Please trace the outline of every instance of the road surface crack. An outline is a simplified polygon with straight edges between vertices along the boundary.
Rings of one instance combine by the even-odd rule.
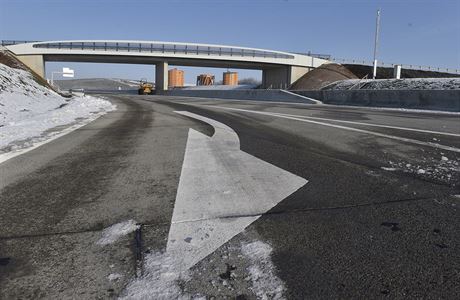
[[[249,217],[257,217],[275,215],[287,214],[296,213],[300,213],[314,211],[322,211],[337,210],[354,208],[374,206],[385,205],[399,203],[421,201],[435,199],[432,197],[419,197],[417,198],[413,198],[392,200],[374,203],[364,203],[348,205],[326,207],[310,208],[291,209],[285,210],[278,210],[270,211],[263,213],[238,214],[232,215],[219,216],[207,218],[202,218],[186,220],[171,222],[175,224],[184,223],[198,222],[211,220],[222,219],[242,218]],[[158,226],[158,224],[149,224],[144,223],[143,226]]]
[[[265,216],[286,214],[310,212],[313,211],[325,211],[346,209],[394,204],[398,203],[422,201],[435,199],[432,197],[420,197],[416,198],[400,199],[380,202],[354,204],[337,206],[301,208],[297,209],[277,210],[269,211],[264,213],[260,213],[238,214],[196,219],[176,221],[171,223],[183,223],[198,222],[219,219],[226,219],[250,217],[260,217]],[[55,232],[32,234],[9,236],[0,236],[0,240],[6,240],[28,238],[36,238],[52,236],[69,235],[101,231],[103,230],[98,228],[96,229],[91,228],[89,229],[71,231]],[[136,243],[136,262],[142,261],[142,230],[144,227],[165,226],[172,224],[168,222],[162,222],[160,223],[139,223],[140,227],[139,233],[137,230],[135,235]],[[143,270],[139,266],[137,266],[138,270]]]

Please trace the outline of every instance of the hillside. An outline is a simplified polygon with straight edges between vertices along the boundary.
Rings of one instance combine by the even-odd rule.
[[[329,84],[340,80],[349,79],[356,79],[357,77],[345,67],[341,65],[332,63],[330,64],[325,64],[307,73],[291,85],[290,90],[315,90],[320,89],[325,86]]]
[[[406,69],[403,68],[401,71],[401,78],[451,78],[460,77],[460,74],[455,74],[439,72],[422,70]],[[364,78],[367,74],[370,79],[372,76],[372,66],[365,65],[351,64],[343,64],[343,66],[350,70],[353,74],[359,78]],[[389,67],[377,67],[377,79],[389,79],[393,78],[393,68]]]
[[[84,124],[109,111],[115,109],[114,105],[105,100],[88,96],[65,98],[47,87],[42,80],[37,80],[36,76],[20,64],[13,68],[0,62],[0,152],[6,152],[20,148],[28,147],[39,141],[45,140],[59,132],[56,128],[62,128],[77,124]],[[13,60],[7,63],[18,63]]]
[[[346,90],[351,89],[378,90],[460,90],[460,78],[408,78],[406,79],[387,79],[365,80],[354,79],[352,80],[343,80],[335,82],[323,88],[323,90]]]
[[[55,84],[62,90],[78,89],[82,89],[88,92],[96,91],[137,91],[139,85],[139,81],[121,79],[91,78],[83,78],[80,79],[54,80]]]
[[[13,55],[8,51],[1,48],[0,51],[0,64],[16,69],[18,69],[26,71],[31,75],[34,81],[43,86],[48,88],[49,89],[53,90],[53,88],[49,85],[47,81],[33,71],[21,62]]]

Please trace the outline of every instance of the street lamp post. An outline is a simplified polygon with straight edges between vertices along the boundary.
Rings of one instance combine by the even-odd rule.
[[[373,79],[376,79],[377,71],[377,56],[379,39],[380,21],[380,9],[377,10],[376,25],[375,38],[374,51],[373,70]]]

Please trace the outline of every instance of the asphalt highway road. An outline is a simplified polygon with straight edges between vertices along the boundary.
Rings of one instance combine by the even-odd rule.
[[[121,296],[134,297],[143,289],[170,291],[165,298],[174,296],[249,299],[282,297],[287,299],[374,298],[402,298],[455,299],[460,293],[460,117],[454,114],[263,102],[182,98],[178,97],[103,95],[117,105],[118,109],[71,133],[31,151],[0,164],[0,299],[50,298],[106,299]],[[249,225],[193,266],[174,283],[162,281],[161,270],[171,262],[164,259],[178,189],[181,174],[189,165],[184,164],[184,157],[189,155],[190,128],[203,135],[210,137],[220,131],[232,137],[232,129],[239,139],[239,146],[249,163],[253,160],[268,170],[284,171],[300,182],[288,196],[266,210],[244,211],[237,215],[219,215],[222,225],[234,219],[254,218]],[[105,228],[128,220],[136,222],[140,227],[107,244],[99,243]],[[195,193],[229,193],[219,190],[219,176],[214,176],[208,186],[195,187]],[[209,149],[213,159],[223,159],[225,148],[215,147]],[[208,174],[196,170],[196,175],[206,182]],[[152,291],[150,297],[160,297],[162,292]],[[190,148],[190,156],[203,150]],[[260,180],[259,189],[268,183]],[[246,182],[238,182],[244,191]],[[218,143],[204,138],[205,143]],[[180,114],[175,111],[184,111],[192,114]]]

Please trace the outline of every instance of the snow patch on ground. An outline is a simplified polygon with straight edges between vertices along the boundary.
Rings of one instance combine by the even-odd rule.
[[[380,168],[386,171],[396,171],[397,169],[396,168],[388,167],[382,167]]]
[[[407,173],[411,173],[421,177],[437,180],[451,185],[458,186],[460,182],[460,157],[454,157],[454,154],[449,154],[450,157],[447,156],[448,154],[442,152],[437,156],[423,156],[419,157],[417,162],[413,162],[409,163],[404,161],[389,161],[388,164],[395,169]]]
[[[57,134],[55,128],[68,125],[85,124],[112,110],[117,108],[108,101],[89,96],[65,98],[36,82],[32,77],[30,73],[24,70],[16,69],[0,64],[0,152],[7,152],[29,147],[39,142],[47,139]]]
[[[9,145],[16,141],[24,141],[31,138],[36,138],[33,140],[21,145],[27,146],[48,137],[48,134],[42,135],[45,131],[53,128],[73,123],[76,121],[84,119],[91,121],[103,114],[114,109],[114,107],[108,101],[88,96],[73,98],[69,101],[63,103],[57,107],[44,111],[40,112],[43,108],[40,104],[47,101],[41,101],[37,105],[27,106],[28,108],[23,108],[25,115],[17,115],[16,119],[13,112],[12,114],[5,113],[9,121],[4,123],[0,130],[0,149],[10,146],[10,150],[16,150],[19,145]],[[14,102],[19,103],[22,101],[13,96],[6,100],[0,94],[0,103],[5,103]]]
[[[355,79],[343,80],[335,82],[323,88],[323,90],[347,90],[351,88],[357,89],[358,82],[360,89],[371,90],[460,90],[460,78],[407,78],[405,79],[379,79],[375,80],[369,79],[365,80]]]
[[[128,234],[138,229],[139,227],[134,220],[129,220],[119,223],[115,224],[103,230],[102,235],[102,236],[96,243],[99,245],[106,245],[111,244],[118,240],[119,238]]]
[[[116,273],[111,273],[113,274],[109,274],[107,278],[108,278],[109,281],[115,281],[123,277],[123,275]]]
[[[245,289],[234,293],[238,294],[252,292],[259,299],[284,299],[283,294],[285,290],[284,284],[276,275],[276,269],[271,260],[272,247],[261,241],[253,241],[251,242],[244,242],[235,248],[238,254],[233,253],[232,258],[238,260],[244,265],[240,269],[245,273],[236,273],[238,262],[229,263],[230,252],[223,252],[214,264],[215,257],[207,262],[202,269],[184,270],[180,261],[166,252],[150,250],[144,257],[143,274],[129,282],[125,289],[120,295],[120,299],[207,299],[215,297],[225,298],[235,290],[238,280],[244,280]],[[212,285],[211,291],[200,285],[200,280],[204,280]],[[218,279],[213,279],[206,274],[206,268],[214,276],[218,273]],[[222,273],[222,265],[226,265],[226,272]],[[222,282],[220,287],[217,283]],[[251,291],[246,290],[248,287]]]
[[[283,292],[285,289],[283,282],[277,277],[274,266],[271,260],[272,247],[264,242],[258,241],[257,241],[242,245],[242,251],[243,255],[247,256],[251,262],[252,265],[248,267],[248,272],[249,272],[252,284],[252,290],[259,299],[283,299]]]
[[[152,252],[145,256],[144,267],[144,274],[127,285],[120,299],[189,299],[193,298],[189,295],[182,294],[180,286],[180,280],[186,280],[189,278],[188,271],[180,271],[177,264],[168,253]]]
[[[418,169],[417,172],[417,174],[424,174],[427,172],[423,169]]]

